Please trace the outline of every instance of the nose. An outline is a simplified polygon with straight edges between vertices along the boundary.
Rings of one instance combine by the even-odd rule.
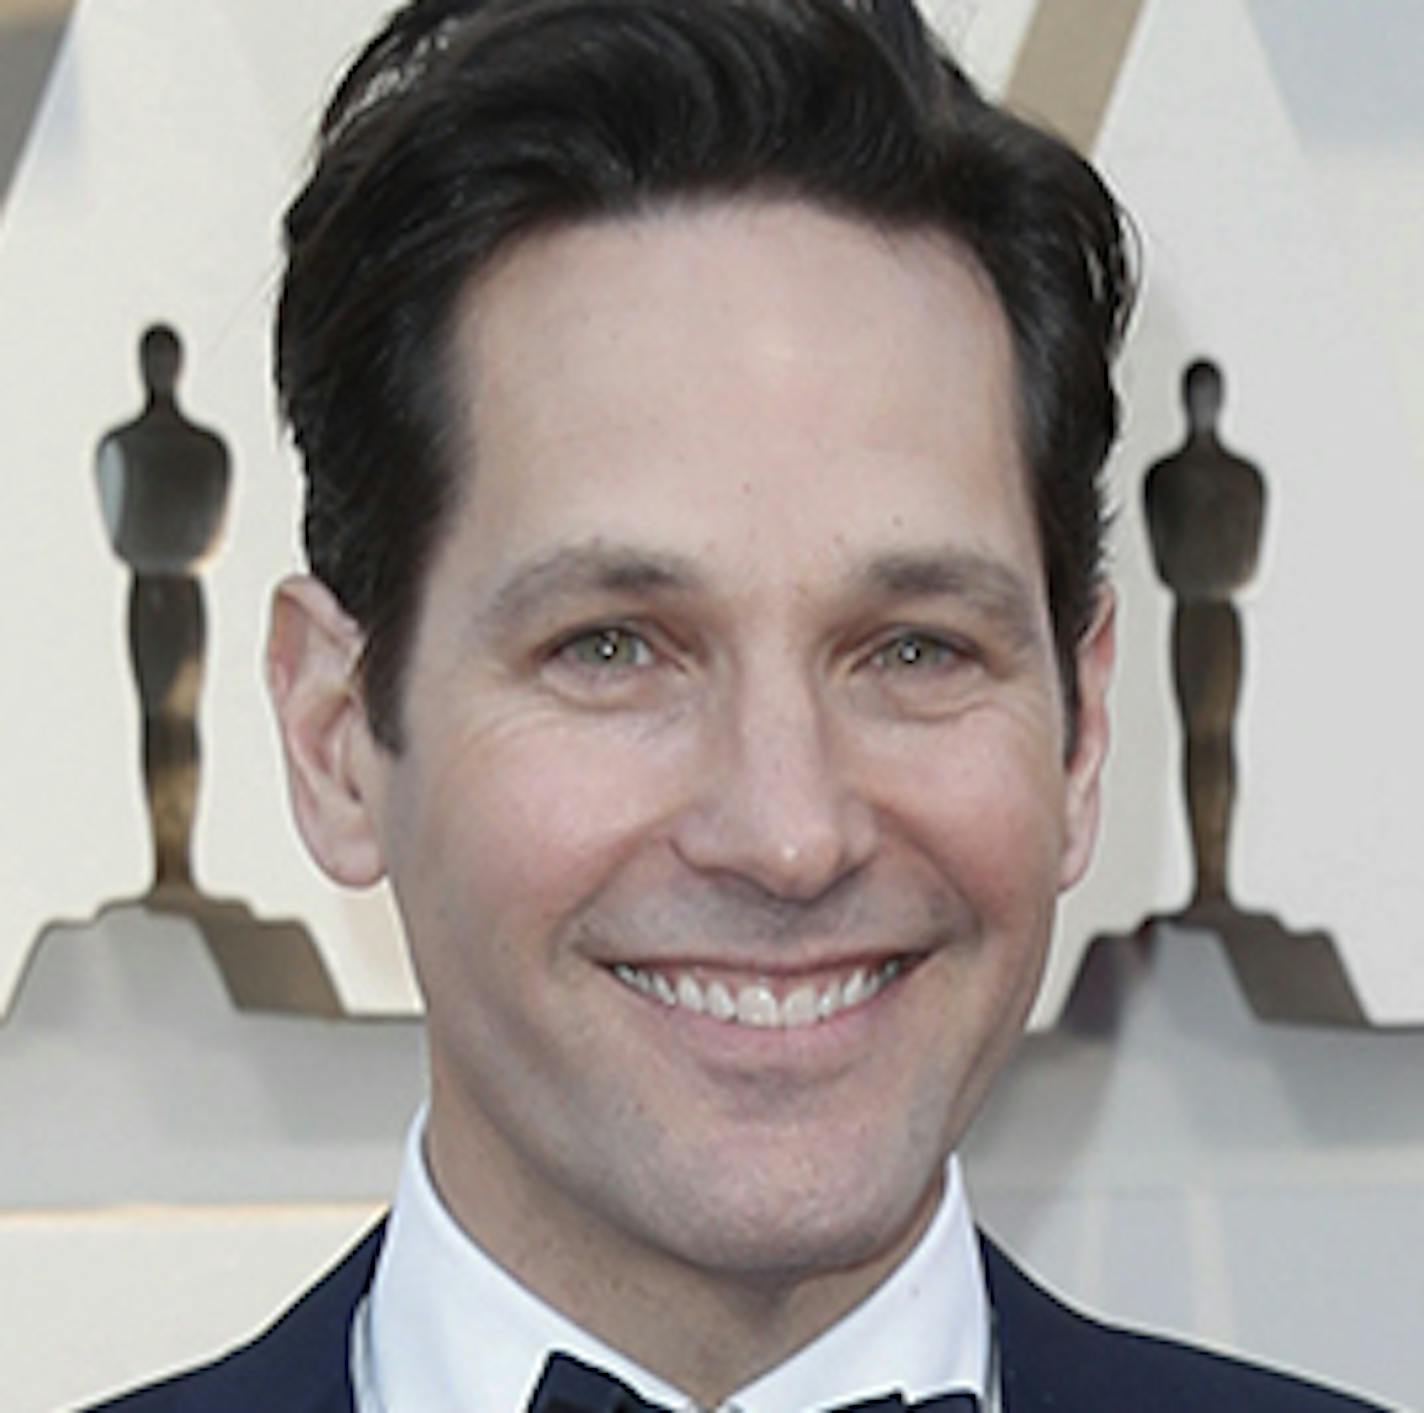
[[[795,901],[811,901],[863,866],[877,850],[879,827],[873,806],[853,781],[848,759],[855,753],[836,729],[812,682],[791,681],[789,672],[779,681],[744,682],[731,701],[706,724],[707,740],[694,799],[675,822],[674,846],[686,864],[703,874],[739,877],[771,895]]]

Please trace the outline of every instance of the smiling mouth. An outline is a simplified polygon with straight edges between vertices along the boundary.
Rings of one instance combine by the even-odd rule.
[[[673,1009],[680,1009],[730,1025],[792,1029],[812,1026],[867,1004],[919,958],[901,955],[874,966],[856,966],[844,975],[816,981],[776,982],[765,976],[741,984],[697,975],[691,970],[665,970],[622,963],[610,967],[611,974],[626,986]]]

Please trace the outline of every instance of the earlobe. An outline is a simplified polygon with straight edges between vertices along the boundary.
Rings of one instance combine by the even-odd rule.
[[[1110,737],[1107,698],[1115,657],[1115,595],[1106,585],[1100,589],[1093,619],[1077,648],[1076,663],[1079,692],[1079,708],[1073,752],[1068,764],[1065,810],[1065,839],[1060,872],[1060,889],[1068,889],[1081,878],[1090,862],[1097,836],[1100,809],[1101,777]]]
[[[323,583],[309,576],[292,576],[279,584],[273,599],[266,658],[268,688],[282,738],[291,805],[300,832],[316,863],[337,882],[357,887],[373,884],[385,874],[379,827],[383,753],[371,735],[359,689],[358,670],[362,641],[359,630]]]

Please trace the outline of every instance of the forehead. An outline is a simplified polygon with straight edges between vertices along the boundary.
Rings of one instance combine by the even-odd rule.
[[[629,519],[678,550],[704,553],[730,493],[750,508],[744,520],[776,554],[793,527],[815,519],[815,531],[848,546],[932,510],[968,542],[980,531],[1012,540],[1011,552],[1037,554],[1026,479],[1018,443],[1012,350],[1005,320],[987,278],[969,255],[940,234],[886,231],[797,202],[728,201],[558,229],[518,243],[466,293],[454,337],[467,507],[501,557],[543,550],[538,538],[626,538]]]

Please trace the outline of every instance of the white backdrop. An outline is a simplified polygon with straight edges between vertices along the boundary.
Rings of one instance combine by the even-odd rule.
[[[1113,469],[1123,643],[1100,864],[1066,907],[1038,1024],[1058,1016],[1089,937],[1182,902],[1189,882],[1165,644],[1170,601],[1152,578],[1138,505],[1142,469],[1181,440],[1177,377],[1190,357],[1209,354],[1227,370],[1226,440],[1264,467],[1272,494],[1261,576],[1244,599],[1248,652],[1235,877],[1244,901],[1333,933],[1375,1021],[1424,1023],[1421,687],[1413,621],[1424,598],[1424,324],[1424,99],[1411,60],[1424,50],[1424,11],[1412,0],[1147,0],[1097,150],[1142,230],[1149,279],[1125,378],[1130,417]],[[385,0],[292,6],[273,0],[81,0],[23,166],[0,219],[0,631],[9,664],[0,678],[0,1000],[15,993],[41,927],[143,890],[149,869],[137,758],[138,720],[124,642],[125,574],[104,541],[90,461],[99,434],[139,409],[135,340],[150,320],[174,321],[189,349],[181,395],[191,417],[222,430],[234,452],[234,490],[224,548],[209,573],[210,656],[196,868],[210,892],[244,897],[262,914],[307,917],[348,1007],[411,1016],[416,999],[385,895],[339,896],[314,874],[288,824],[258,672],[267,586],[295,561],[296,474],[274,428],[266,358],[280,210],[298,180],[322,94]],[[1424,1369],[1406,1320],[1424,1308],[1415,1262],[1375,1259],[1423,1249],[1424,1132],[1409,1075],[1419,1073],[1417,1036],[1362,1037],[1344,1064],[1330,1036],[1288,1043],[1241,1015],[1220,1032],[1231,989],[1219,967],[1178,965],[1166,951],[1118,1039],[1044,1034],[981,1127],[972,1155],[977,1200],[1018,1251],[1086,1298],[1367,1387],[1399,1403],[1424,1403]],[[8,1134],[0,1170],[0,1360],[17,1410],[48,1408],[206,1349],[255,1321],[378,1206],[419,1078],[409,1035],[382,1031],[396,1074],[367,1127],[314,1134],[294,1123],[324,1094],[348,1098],[353,1062],[320,1023],[290,1037],[289,1093],[272,1067],[266,1024],[193,1008],[193,967],[154,970],[153,948],[192,946],[172,929],[135,944],[133,914],[51,936],[0,1035]],[[990,86],[1007,82],[1034,0],[932,3]],[[182,1108],[162,1076],[220,1052],[213,1094],[238,1098],[245,1143],[215,1164],[207,1130],[164,1118]],[[1201,1102],[1246,1093],[1231,1137]],[[87,1344],[57,1344],[52,1332],[82,1304]],[[151,1299],[124,1298],[133,1269],[144,1269]],[[1160,1254],[1175,1239],[1182,1267],[1164,1281]]]
[[[1424,36],[1424,10],[1403,0],[1375,0],[1353,7],[1216,0],[1148,4],[1106,120],[1098,155],[1141,227],[1149,277],[1126,371],[1129,425],[1113,464],[1120,515],[1114,558],[1123,594],[1123,655],[1101,865],[1066,910],[1058,981],[1067,976],[1067,954],[1098,926],[1124,927],[1140,916],[1145,900],[1172,905],[1187,894],[1189,849],[1178,795],[1166,643],[1170,600],[1152,581],[1139,505],[1142,469],[1182,437],[1177,378],[1193,355],[1211,355],[1227,373],[1224,438],[1263,467],[1270,497],[1261,571],[1243,600],[1247,661],[1237,747],[1241,770],[1233,875],[1242,901],[1280,913],[1291,927],[1332,930],[1369,1014],[1379,1022],[1418,1022],[1424,1018],[1424,739],[1417,726],[1424,670],[1413,644],[1424,596],[1424,441],[1418,409],[1424,384],[1424,201],[1424,90],[1400,77]],[[1363,219],[1371,196],[1401,218],[1388,225]],[[1320,95],[1356,121],[1329,128]],[[1306,46],[1307,16],[1318,17],[1323,33]],[[1380,115],[1375,83],[1392,98]]]
[[[1424,591],[1424,561],[1411,550],[1424,516],[1424,376],[1423,99],[1404,112],[1388,79],[1389,54],[1411,53],[1424,19],[1406,0],[1370,0],[1372,16],[1302,53],[1299,5],[1202,0],[1190,7],[1148,3],[1107,117],[1098,153],[1143,231],[1149,282],[1125,374],[1130,420],[1113,466],[1123,650],[1104,842],[1094,874],[1068,903],[1038,1022],[1057,1014],[1086,940],[1185,898],[1189,855],[1176,782],[1176,731],[1167,676],[1167,596],[1152,579],[1138,507],[1141,470],[1181,439],[1177,378],[1191,356],[1208,353],[1227,370],[1226,437],[1265,468],[1272,493],[1262,571],[1245,599],[1248,663],[1239,732],[1242,783],[1234,874],[1245,901],[1335,934],[1369,1014],[1382,1024],[1424,1020],[1424,825],[1418,813],[1424,746],[1414,722],[1424,668],[1405,644]],[[10,395],[1,425],[0,629],[15,667],[0,678],[7,811],[0,819],[0,997],[10,994],[41,925],[141,891],[148,867],[137,759],[137,713],[123,638],[125,575],[104,544],[90,466],[94,441],[140,403],[133,344],[147,321],[171,318],[189,344],[183,397],[192,417],[220,428],[235,450],[235,485],[225,545],[210,573],[211,645],[196,867],[208,890],[309,919],[346,1003],[357,1012],[411,1012],[416,1001],[385,895],[339,895],[315,875],[296,842],[281,795],[258,670],[268,585],[295,561],[296,476],[275,429],[266,364],[280,209],[298,181],[319,98],[380,4],[291,7],[231,0],[90,0],[80,6],[0,228],[0,383]],[[977,70],[1002,84],[1033,6],[1004,2],[938,6]],[[1375,73],[1392,99],[1373,126]],[[1358,63],[1326,63],[1354,37]],[[1327,34],[1340,12],[1315,5]]]
[[[234,487],[223,547],[209,574],[209,678],[201,707],[204,758],[195,868],[209,892],[243,896],[265,913],[308,918],[347,1003],[356,1010],[411,1010],[415,998],[384,895],[341,895],[318,881],[287,818],[259,676],[266,598],[275,577],[295,563],[296,475],[278,438],[266,368],[281,211],[298,181],[320,103],[340,61],[383,7],[375,2],[296,6],[215,0],[88,0],[78,7],[0,226],[0,384],[7,396],[0,432],[0,574],[0,633],[13,662],[0,681],[6,811],[0,817],[0,995],[8,995],[39,928],[49,919],[90,917],[99,903],[143,891],[150,868],[138,762],[138,714],[124,634],[127,571],[111,556],[102,531],[91,465],[96,438],[142,406],[135,351],[142,328],[160,317],[177,325],[188,349],[180,396],[191,418],[220,429],[234,452]]]

